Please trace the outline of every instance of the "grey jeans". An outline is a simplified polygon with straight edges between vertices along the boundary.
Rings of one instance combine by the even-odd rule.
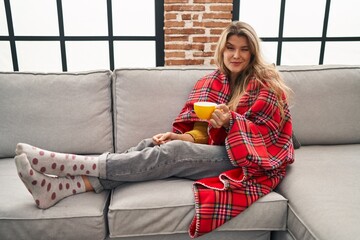
[[[178,140],[174,140],[162,145],[154,145],[151,139],[145,139],[136,146],[122,153],[117,153],[113,154],[109,153],[102,154],[99,158],[100,178],[89,177],[89,181],[96,192],[100,192],[105,189],[112,189],[126,182],[135,182],[162,179],[172,177],[188,178],[194,180],[208,177],[217,176],[221,173],[227,170],[235,168],[230,162],[225,146],[218,146],[192,143]]]

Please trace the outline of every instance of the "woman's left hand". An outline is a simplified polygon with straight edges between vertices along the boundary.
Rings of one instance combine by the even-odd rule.
[[[215,128],[222,128],[220,127],[228,128],[230,124],[230,110],[228,106],[224,104],[218,104],[216,108],[214,112],[213,112],[210,120],[209,121],[210,124]]]

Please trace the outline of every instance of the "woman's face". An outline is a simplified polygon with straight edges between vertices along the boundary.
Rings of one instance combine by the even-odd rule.
[[[229,69],[231,73],[230,77],[233,82],[239,75],[249,64],[251,57],[250,49],[249,46],[247,38],[243,36],[232,35],[228,39],[226,43],[225,48],[223,53],[224,61],[225,66]]]

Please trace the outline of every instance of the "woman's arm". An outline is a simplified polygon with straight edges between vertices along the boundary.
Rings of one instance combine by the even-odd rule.
[[[180,140],[185,141],[194,142],[194,141],[193,137],[189,134],[179,134],[171,132],[167,132],[165,133],[161,133],[154,136],[153,137],[152,139],[154,144],[156,145],[160,145],[172,140]]]
[[[207,144],[208,142],[208,132],[207,134],[208,123],[206,122],[195,122],[192,130],[184,133],[185,134],[178,134],[171,132],[162,133],[158,134],[153,137],[153,143],[157,145],[160,145],[169,141],[174,140],[179,140],[192,142],[196,143]]]

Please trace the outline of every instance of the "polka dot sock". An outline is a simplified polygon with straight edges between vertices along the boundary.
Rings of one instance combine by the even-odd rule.
[[[51,207],[59,201],[64,198],[78,193],[82,193],[86,191],[84,182],[81,176],[61,177],[53,177],[47,176],[36,171],[32,168],[25,154],[22,154],[15,157],[15,162],[19,176],[29,191],[32,195],[36,203],[39,208],[44,209]]]
[[[16,154],[19,155],[25,153],[31,165],[35,170],[39,172],[58,176],[62,177],[67,176],[86,175],[88,176],[99,177],[99,172],[98,165],[99,157],[93,157],[83,156],[71,154],[58,153],[45,150],[23,143],[19,143],[16,147]]]

